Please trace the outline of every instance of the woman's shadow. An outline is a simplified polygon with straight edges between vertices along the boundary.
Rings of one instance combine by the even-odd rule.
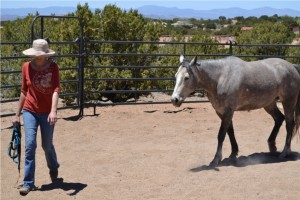
[[[86,187],[87,187],[87,184],[77,183],[72,183],[64,182],[62,177],[52,181],[52,183],[45,185],[43,185],[39,188],[37,189],[40,191],[47,191],[57,189],[61,189],[68,192],[67,194],[71,196],[73,196],[75,195]]]
[[[291,161],[295,161],[300,160],[300,153],[296,152],[291,152],[291,154],[284,158],[279,158],[280,153],[278,152],[274,153],[266,152],[262,152],[260,153],[256,153],[246,156],[241,156],[237,158],[226,158],[221,161],[218,167],[232,166],[237,167],[245,167],[253,165],[264,164],[278,163]],[[198,167],[190,169],[190,171],[194,172],[198,172],[208,170],[220,170],[217,168],[213,168],[207,165],[203,165]]]

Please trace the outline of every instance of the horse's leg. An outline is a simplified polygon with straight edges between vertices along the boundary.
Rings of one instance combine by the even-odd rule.
[[[238,154],[238,145],[235,138],[233,124],[232,120],[231,119],[231,123],[227,131],[227,133],[229,137],[231,144],[232,151],[229,157],[230,158],[236,158]],[[222,119],[222,115],[217,112],[218,116]]]
[[[278,108],[276,104],[276,101],[273,102],[273,103],[268,106],[263,109],[265,109],[267,113],[271,115],[275,122],[275,124],[271,133],[268,139],[268,143],[270,152],[275,152],[277,151],[276,144],[276,138],[278,134],[280,128],[285,118],[281,111]]]
[[[226,110],[222,116],[221,118],[222,120],[218,135],[218,144],[216,153],[214,158],[211,162],[209,166],[212,168],[213,168],[217,167],[220,162],[222,158],[222,148],[225,137],[228,130],[231,124],[232,124],[233,110],[229,108],[230,109],[226,109]]]
[[[282,102],[284,110],[286,125],[287,135],[285,145],[283,150],[281,154],[280,153],[280,158],[283,158],[287,156],[291,151],[291,142],[293,133],[294,125],[295,127],[294,115],[294,111],[293,104],[289,102],[290,103],[286,103]]]
[[[238,154],[238,145],[235,138],[233,124],[231,120],[231,123],[229,127],[227,132],[231,143],[232,151],[229,157],[230,158],[236,158]]]

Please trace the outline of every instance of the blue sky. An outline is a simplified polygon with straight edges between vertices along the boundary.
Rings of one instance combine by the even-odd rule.
[[[1,0],[1,8],[28,8],[32,7],[36,8],[40,8],[52,6],[67,6],[76,7],[78,3],[83,4],[87,2],[91,8],[103,8],[107,4],[114,4],[119,7],[125,9],[132,8],[136,8],[140,7],[144,5],[158,5],[167,7],[188,8],[199,10],[204,10],[224,8],[234,7],[238,7],[248,9],[252,9],[262,7],[284,8],[288,8],[296,10],[300,10],[300,0],[290,0],[286,1],[278,0],[265,1],[257,0],[241,0],[237,1],[227,0],[186,0],[188,1],[182,0],[60,0],[62,1],[53,0]]]

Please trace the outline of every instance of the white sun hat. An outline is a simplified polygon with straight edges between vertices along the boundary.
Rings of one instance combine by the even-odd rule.
[[[23,54],[30,57],[49,57],[55,55],[55,51],[49,49],[48,42],[46,40],[42,39],[38,39],[33,41],[32,48],[30,48],[28,49],[23,51]]]

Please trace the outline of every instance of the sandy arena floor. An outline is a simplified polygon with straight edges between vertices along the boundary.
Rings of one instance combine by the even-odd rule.
[[[36,185],[39,190],[31,192],[26,196],[20,196],[15,186],[22,183],[24,159],[22,156],[21,177],[18,182],[18,175],[17,166],[6,154],[7,147],[11,137],[11,117],[1,118],[1,200],[27,200],[66,200],[70,199],[87,200],[91,199],[114,200],[186,200],[212,199],[221,200],[263,199],[267,200],[274,199],[300,199],[300,144],[299,139],[295,138],[292,143],[293,155],[286,159],[281,160],[276,156],[268,154],[267,138],[273,126],[273,120],[263,109],[249,112],[236,112],[234,118],[234,124],[237,141],[240,149],[239,156],[236,162],[230,162],[226,159],[222,161],[222,165],[216,170],[206,170],[205,166],[209,164],[215,154],[217,143],[217,133],[219,129],[220,121],[209,102],[208,103],[183,104],[181,108],[174,108],[171,104],[97,107],[97,116],[93,116],[93,108],[85,109],[85,115],[81,120],[73,121],[69,118],[78,114],[78,110],[60,110],[55,135],[54,142],[61,166],[59,170],[59,180],[55,183],[51,183],[39,136],[36,160]],[[277,140],[278,150],[282,150],[286,135],[284,123]],[[223,158],[230,155],[230,144],[227,136],[223,148]],[[24,155],[24,145],[21,151]]]

